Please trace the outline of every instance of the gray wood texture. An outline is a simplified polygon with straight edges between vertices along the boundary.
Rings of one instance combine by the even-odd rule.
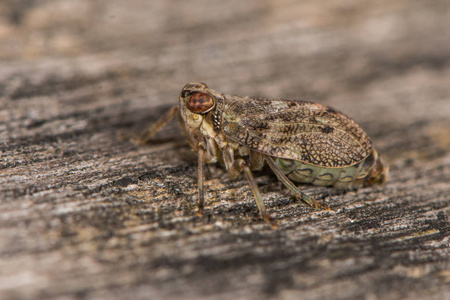
[[[285,0],[217,1],[133,0],[59,1],[3,0],[0,9],[0,299],[440,299],[450,299],[450,250],[449,245],[450,177],[450,4],[445,1],[295,1]],[[279,222],[275,229],[259,219],[253,197],[244,177],[232,181],[219,166],[208,167],[206,186],[207,205],[203,216],[196,215],[196,159],[175,121],[156,136],[152,144],[140,146],[126,139],[148,126],[177,101],[178,94],[184,83],[201,80],[216,90],[230,94],[310,100],[336,107],[361,124],[391,168],[390,179],[385,186],[346,192],[301,184],[302,190],[329,205],[332,211],[316,211],[295,202],[271,173],[256,174],[269,213]]]

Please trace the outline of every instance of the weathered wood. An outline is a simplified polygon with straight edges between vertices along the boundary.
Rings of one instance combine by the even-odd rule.
[[[450,201],[450,11],[448,1],[268,1],[166,1],[10,1],[0,4],[0,299],[435,299],[450,299],[449,205]],[[207,206],[204,216],[196,215],[196,154],[190,150],[175,121],[148,145],[139,147],[125,138],[149,125],[176,102],[180,88],[190,81],[203,81],[216,90],[232,94],[312,100],[336,107],[362,125],[392,169],[387,186],[347,192],[304,185],[301,189],[331,206],[332,211],[316,211],[295,202],[270,173],[257,176],[269,213],[279,222],[276,230],[259,219],[257,209],[244,177],[232,181],[220,167],[210,166],[207,175]]]

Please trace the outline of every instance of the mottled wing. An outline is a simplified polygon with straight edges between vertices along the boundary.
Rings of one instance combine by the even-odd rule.
[[[372,149],[371,141],[363,129],[352,120],[337,110],[323,105],[306,101],[255,99],[239,97],[227,97],[224,103],[222,126],[225,136],[232,141],[257,151],[271,156],[299,161],[325,167],[339,167],[353,165],[368,156]]]

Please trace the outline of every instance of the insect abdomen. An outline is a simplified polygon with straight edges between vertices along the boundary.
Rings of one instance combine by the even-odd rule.
[[[333,186],[337,188],[357,187],[365,185],[381,184],[387,180],[387,167],[378,156],[377,152],[373,150],[370,155],[360,162],[350,166],[331,168],[309,164],[299,161],[276,158],[275,161],[282,171],[292,180],[298,182],[322,186]]]

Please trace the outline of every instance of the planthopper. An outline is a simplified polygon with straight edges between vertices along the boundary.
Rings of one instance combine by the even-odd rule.
[[[289,189],[293,196],[311,207],[322,209],[327,207],[301,191],[292,181],[339,188],[354,188],[384,183],[388,177],[388,167],[379,156],[366,132],[350,118],[333,108],[313,102],[281,99],[260,99],[222,94],[211,89],[203,83],[189,83],[181,91],[179,98],[179,105],[173,107],[148,129],[141,133],[139,142],[144,144],[176,115],[181,116],[180,123],[190,144],[198,154],[198,208],[203,210],[204,202],[204,164],[222,162],[231,178],[236,178],[241,172],[245,174],[256,201],[261,217],[270,222],[271,218],[267,212],[257,184],[252,172],[261,170],[266,163],[281,182]]]

